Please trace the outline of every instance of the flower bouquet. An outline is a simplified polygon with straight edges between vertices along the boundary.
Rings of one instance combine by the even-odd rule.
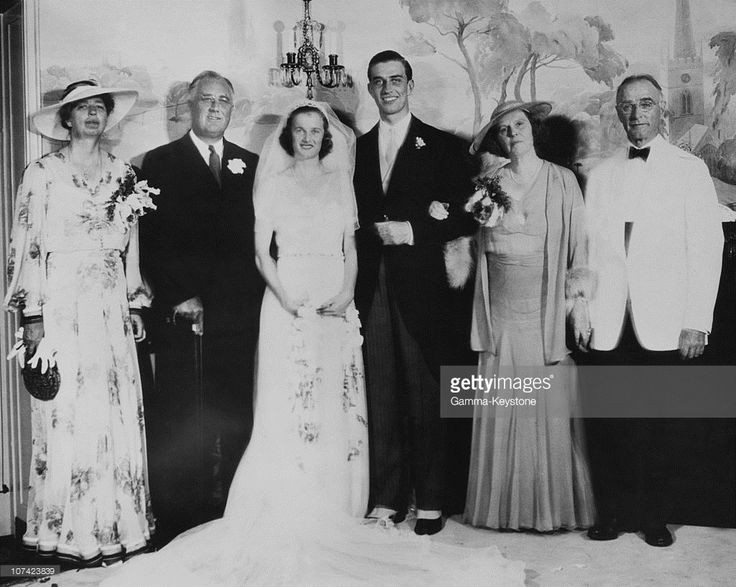
[[[501,186],[499,175],[493,175],[491,176],[483,176],[477,179],[475,183],[476,190],[465,205],[465,210],[471,213],[478,223],[482,226],[491,228],[496,225],[505,213],[509,211],[511,207],[511,199]]]
[[[137,218],[145,214],[148,209],[154,210],[158,207],[153,203],[152,196],[160,193],[159,189],[148,186],[148,182],[145,180],[134,183],[132,180],[135,176],[128,176],[122,181],[120,186],[105,204],[105,208],[108,221],[112,222],[116,216],[124,223],[131,224],[135,223]]]

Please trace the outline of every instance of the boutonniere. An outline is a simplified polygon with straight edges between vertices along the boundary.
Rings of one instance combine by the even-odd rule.
[[[415,139],[415,148],[418,150],[426,146],[426,144],[422,137],[417,136]]]
[[[242,174],[246,167],[245,162],[239,158],[234,158],[236,159],[231,159],[227,161],[227,166],[230,172],[234,174]]]

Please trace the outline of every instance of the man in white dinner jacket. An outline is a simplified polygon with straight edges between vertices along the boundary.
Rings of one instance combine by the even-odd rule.
[[[659,133],[664,105],[660,84],[650,75],[637,75],[623,79],[616,94],[616,109],[630,144],[593,169],[587,183],[586,202],[590,233],[590,264],[598,279],[596,295],[588,302],[592,330],[588,341],[593,365],[675,365],[702,356],[711,327],[721,268],[723,236],[714,186],[706,165],[696,157],[670,144]],[[592,419],[588,422],[592,472],[598,510],[598,522],[587,534],[593,540],[612,540],[622,529],[643,530],[646,543],[656,546],[669,546],[673,539],[665,524],[668,477],[672,474],[672,455],[666,443],[682,420],[632,419]]]

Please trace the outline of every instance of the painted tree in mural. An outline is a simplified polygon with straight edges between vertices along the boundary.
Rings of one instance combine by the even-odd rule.
[[[493,71],[486,67],[488,59],[492,57],[493,51],[489,46],[492,42],[490,34],[495,22],[506,22],[508,0],[399,0],[401,6],[407,9],[413,21],[426,25],[434,30],[435,35],[451,39],[456,54],[449,53],[433,38],[427,38],[420,32],[409,39],[417,47],[425,46],[461,67],[467,73],[474,99],[474,133],[479,129],[481,119],[482,93],[492,82]]]
[[[424,46],[462,67],[468,75],[474,99],[474,133],[480,127],[483,96],[489,96],[491,91],[498,90],[498,103],[503,103],[509,96],[509,86],[513,80],[513,97],[518,100],[524,100],[523,89],[528,81],[529,100],[536,100],[537,74],[541,68],[563,67],[568,68],[581,67],[591,80],[612,86],[614,79],[628,68],[627,60],[612,49],[608,43],[614,38],[612,28],[599,16],[558,15],[553,17],[539,1],[531,2],[518,16],[510,11],[506,0],[399,0],[414,21],[435,30],[429,38],[420,33],[410,36],[415,47]],[[441,45],[441,36],[453,39],[457,50],[454,55]]]
[[[714,74],[714,104],[712,112],[713,121],[712,128],[717,130],[721,116],[726,113],[732,96],[736,93],[736,32],[730,31],[719,33],[712,37],[709,43],[710,49],[716,49],[717,62]]]
[[[521,89],[527,73],[529,77],[529,98],[536,101],[536,79],[538,70],[544,67],[574,68],[580,66],[592,81],[606,84],[611,89],[615,78],[625,72],[628,66],[627,60],[606,44],[614,38],[612,29],[600,16],[589,16],[583,17],[576,14],[563,14],[553,17],[539,1],[530,3],[520,16],[520,20],[527,28],[531,40],[527,48],[527,54],[518,69],[514,91],[515,99],[522,99]]]
[[[92,79],[107,87],[118,87],[134,89],[138,91],[139,95],[136,105],[136,110],[143,110],[155,107],[158,103],[158,99],[152,93],[152,80],[145,66],[137,65],[119,67],[107,64],[92,66],[68,66],[52,65],[41,72],[41,87],[47,89],[48,97],[53,103],[59,99],[61,90],[71,83],[83,79]]]
[[[189,83],[184,81],[178,81],[171,84],[171,85],[165,99],[165,108],[174,108],[172,119],[174,122],[180,120],[183,111],[187,112],[186,104],[189,93]]]

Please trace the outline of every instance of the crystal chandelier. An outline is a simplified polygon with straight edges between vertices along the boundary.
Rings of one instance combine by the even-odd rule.
[[[294,41],[294,51],[286,52],[286,61],[281,64],[281,84],[287,87],[300,85],[304,80],[307,90],[307,99],[313,99],[313,89],[315,85],[315,79],[322,86],[328,88],[335,88],[339,86],[352,86],[352,79],[345,71],[344,66],[339,64],[337,52],[327,54],[328,62],[320,67],[320,57],[324,49],[324,36],[325,26],[321,23],[311,19],[310,0],[303,0],[304,6],[304,17],[293,27]],[[301,44],[298,46],[299,33],[301,33]],[[336,47],[332,46],[328,48],[336,52]]]

